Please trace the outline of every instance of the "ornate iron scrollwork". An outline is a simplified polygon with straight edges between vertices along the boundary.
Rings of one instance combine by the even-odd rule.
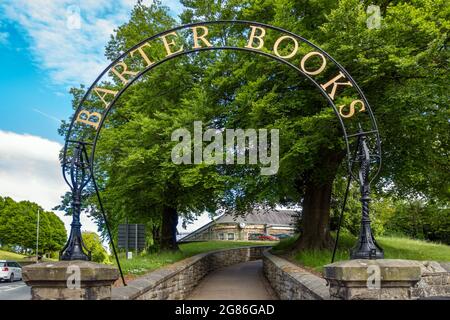
[[[82,195],[83,190],[90,180],[92,175],[86,173],[89,168],[85,158],[84,146],[82,142],[78,142],[74,149],[74,153],[70,163],[70,185],[72,197],[72,219],[70,235],[68,241],[60,253],[60,260],[82,260],[91,261],[91,252],[86,247],[82,239],[80,218]]]
[[[374,238],[371,228],[371,222],[369,214],[370,192],[370,172],[371,158],[370,151],[367,145],[366,137],[363,133],[359,138],[358,153],[358,160],[360,165],[357,180],[360,186],[362,209],[361,225],[360,232],[357,243],[351,251],[351,259],[381,259],[385,256],[383,250],[379,247]]]

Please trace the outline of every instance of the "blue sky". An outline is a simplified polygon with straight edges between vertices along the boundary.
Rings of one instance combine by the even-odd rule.
[[[69,88],[81,84],[89,85],[106,64],[106,60],[103,56],[104,48],[114,28],[127,21],[135,0],[108,1],[100,0],[51,0],[5,0],[0,5],[0,58],[2,62],[2,69],[0,73],[0,91],[2,98],[1,105],[0,129],[21,134],[30,134],[56,141],[63,142],[63,138],[57,135],[58,121],[69,117],[72,111]],[[181,6],[177,0],[162,2],[171,9],[171,13],[175,16],[181,11]]]
[[[67,119],[70,115],[71,98],[65,85],[53,84],[47,72],[39,67],[29,49],[30,45],[23,30],[10,22],[2,24],[1,33],[7,33],[7,38],[0,43],[0,60],[4,62],[0,76],[0,88],[2,99],[1,106],[0,129],[22,134],[26,133],[47,138],[51,140],[62,141],[61,137],[56,134],[60,119]]]
[[[128,20],[135,0],[1,0],[0,5],[0,190],[0,196],[9,196],[16,200],[31,200],[48,210],[60,203],[60,196],[68,189],[62,178],[58,157],[63,141],[57,132],[60,120],[69,118],[72,113],[70,87],[77,87],[81,84],[88,86],[107,65],[104,49],[114,29]],[[163,4],[169,7],[171,15],[175,17],[183,10],[178,0],[162,0]],[[90,220],[82,216],[83,229],[95,231],[96,227]],[[194,229],[208,221],[208,217],[204,215],[189,229]],[[69,229],[70,218],[58,213]]]

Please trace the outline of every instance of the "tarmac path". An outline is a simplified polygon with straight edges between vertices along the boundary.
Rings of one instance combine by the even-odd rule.
[[[262,265],[262,260],[257,260],[248,262],[242,263],[219,269],[207,275],[193,290],[186,300],[277,300],[278,298],[263,274]]]

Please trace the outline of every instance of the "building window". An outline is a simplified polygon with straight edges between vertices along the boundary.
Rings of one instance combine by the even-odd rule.
[[[224,240],[224,234],[223,233],[219,233],[218,236],[219,240]]]
[[[235,238],[234,237],[234,233],[228,233],[228,240],[234,240]]]

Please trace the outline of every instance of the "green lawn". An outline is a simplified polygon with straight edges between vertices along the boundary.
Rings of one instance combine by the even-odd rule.
[[[377,241],[384,250],[386,260],[387,259],[431,260],[440,261],[450,261],[450,246],[443,244],[434,243],[426,241],[416,240],[404,237],[395,237],[383,236],[377,238]],[[319,272],[323,271],[323,266],[331,262],[332,250],[328,250],[316,251],[318,250],[305,251],[292,255],[287,253],[294,239],[289,239],[280,242],[273,250],[274,254],[285,254],[291,260]],[[349,251],[356,242],[356,238],[347,233],[341,233],[338,249],[336,253],[335,261],[345,260],[349,260]]]
[[[229,241],[208,241],[206,242],[196,242],[181,244],[179,252],[162,252],[158,253],[144,254],[137,256],[133,256],[134,259],[126,260],[124,256],[120,256],[120,264],[125,275],[139,275],[159,268],[197,254],[209,251],[246,246],[276,244],[276,242],[271,242],[257,241],[251,242]]]
[[[11,252],[0,250],[0,260],[20,260],[24,258],[25,256],[23,255]]]
[[[1,250],[0,251],[0,260],[13,260],[23,265],[30,264],[36,258],[33,256],[28,256],[12,252]],[[43,258],[42,261],[43,262],[53,261],[57,261],[57,259]]]

